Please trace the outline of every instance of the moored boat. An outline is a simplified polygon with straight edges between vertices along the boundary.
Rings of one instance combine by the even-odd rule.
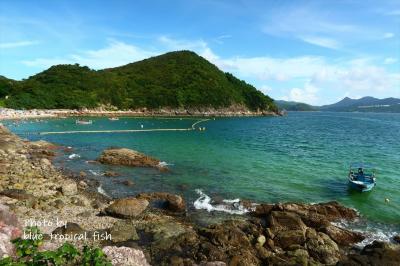
[[[117,121],[120,119],[117,117],[110,117],[109,120],[112,121]]]
[[[76,124],[85,125],[89,125],[93,123],[93,121],[91,120],[85,120],[77,119],[76,122]]]
[[[363,192],[369,191],[373,189],[376,185],[376,176],[375,178],[376,171],[375,167],[371,165],[362,163],[353,163],[350,167],[348,178],[348,180],[350,188]]]

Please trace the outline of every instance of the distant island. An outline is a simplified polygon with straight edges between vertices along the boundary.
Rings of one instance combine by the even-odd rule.
[[[279,109],[289,111],[322,111],[345,112],[385,112],[400,113],[400,99],[396,98],[388,98],[380,99],[368,96],[358,99],[353,99],[346,97],[340,101],[336,103],[328,105],[318,106],[312,106],[304,103],[284,101],[279,100],[275,102],[277,103]]]
[[[0,76],[0,107],[19,109],[93,109],[102,106],[110,106],[116,109],[123,110],[143,109],[152,110],[163,108],[180,109],[210,109],[215,110],[227,108],[231,110],[255,112],[264,112],[277,113],[278,109],[274,102],[271,98],[244,81],[240,80],[229,73],[225,73],[202,57],[191,51],[176,51],[118,67],[96,71],[80,65],[56,65],[42,72],[21,81],[17,81]]]
[[[277,105],[279,109],[289,111],[316,111],[318,110],[317,107],[304,103],[292,101],[276,100],[275,102]]]

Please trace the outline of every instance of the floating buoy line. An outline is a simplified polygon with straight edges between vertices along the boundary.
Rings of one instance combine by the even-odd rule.
[[[148,129],[144,129],[142,124],[141,129],[121,130],[80,130],[68,131],[40,132],[37,134],[41,135],[62,134],[71,134],[92,133],[127,133],[142,132],[146,132],[167,131],[192,131],[196,130],[196,125],[210,120],[212,119],[202,119],[192,124],[190,128],[168,128]],[[200,131],[205,131],[207,127],[198,127],[199,132]]]

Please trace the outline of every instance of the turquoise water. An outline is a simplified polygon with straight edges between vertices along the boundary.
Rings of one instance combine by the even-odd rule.
[[[61,155],[60,165],[75,171],[87,170],[92,177],[102,182],[102,186],[107,193],[115,197],[121,197],[145,191],[166,191],[183,194],[191,205],[198,197],[195,189],[200,189],[208,195],[231,199],[239,198],[262,202],[278,202],[297,201],[310,203],[334,200],[355,208],[365,217],[372,222],[400,226],[400,114],[350,113],[332,113],[326,112],[300,113],[294,112],[284,117],[228,118],[219,118],[198,124],[206,127],[206,131],[110,133],[47,135],[27,134],[48,131],[124,129],[157,128],[189,128],[197,119],[176,119],[122,118],[118,121],[110,121],[105,118],[92,118],[94,125],[75,125],[74,118],[62,119],[49,119],[44,122],[30,122],[17,125],[6,122],[15,133],[32,140],[43,139],[74,148],[73,152],[81,157],[69,159],[70,153]],[[169,164],[171,171],[163,174],[154,169],[129,168],[91,164],[85,161],[97,159],[102,150],[111,146],[131,148],[155,157]],[[348,190],[347,177],[349,163],[359,161],[373,163],[378,167],[377,186],[372,192],[360,193]],[[108,178],[101,175],[106,170],[118,171],[123,176],[116,178]],[[135,186],[129,187],[121,185],[117,181],[129,179],[135,182]]]

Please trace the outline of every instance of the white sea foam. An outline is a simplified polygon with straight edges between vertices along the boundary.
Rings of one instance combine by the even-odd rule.
[[[376,240],[379,241],[388,242],[392,241],[393,237],[397,235],[398,235],[398,233],[393,231],[386,231],[378,229],[373,229],[375,230],[361,232],[367,237],[361,242],[356,244],[356,246],[362,248],[367,245],[371,243]]]
[[[161,167],[165,167],[169,165],[173,165],[171,164],[170,164],[164,161],[160,161],[162,162],[159,162],[158,166]]]
[[[105,191],[102,187],[101,185],[97,188],[97,192],[107,197],[110,197]]]
[[[224,203],[222,204],[215,204],[213,205],[212,199],[200,189],[196,189],[196,193],[200,196],[193,204],[196,209],[203,209],[209,211],[207,212],[216,211],[226,212],[232,214],[244,214],[250,211],[252,210],[246,208],[240,203],[240,199],[235,199],[231,200],[227,199],[222,201]]]
[[[68,156],[69,159],[73,159],[80,158],[80,155],[76,154],[72,154]]]
[[[338,227],[351,230],[357,232],[361,233],[365,236],[364,240],[356,244],[355,246],[361,249],[362,248],[376,240],[386,242],[391,242],[394,236],[399,235],[398,228],[395,228],[388,225],[378,224],[373,224],[366,221],[358,221],[350,223],[345,221],[340,221],[332,224]]]

